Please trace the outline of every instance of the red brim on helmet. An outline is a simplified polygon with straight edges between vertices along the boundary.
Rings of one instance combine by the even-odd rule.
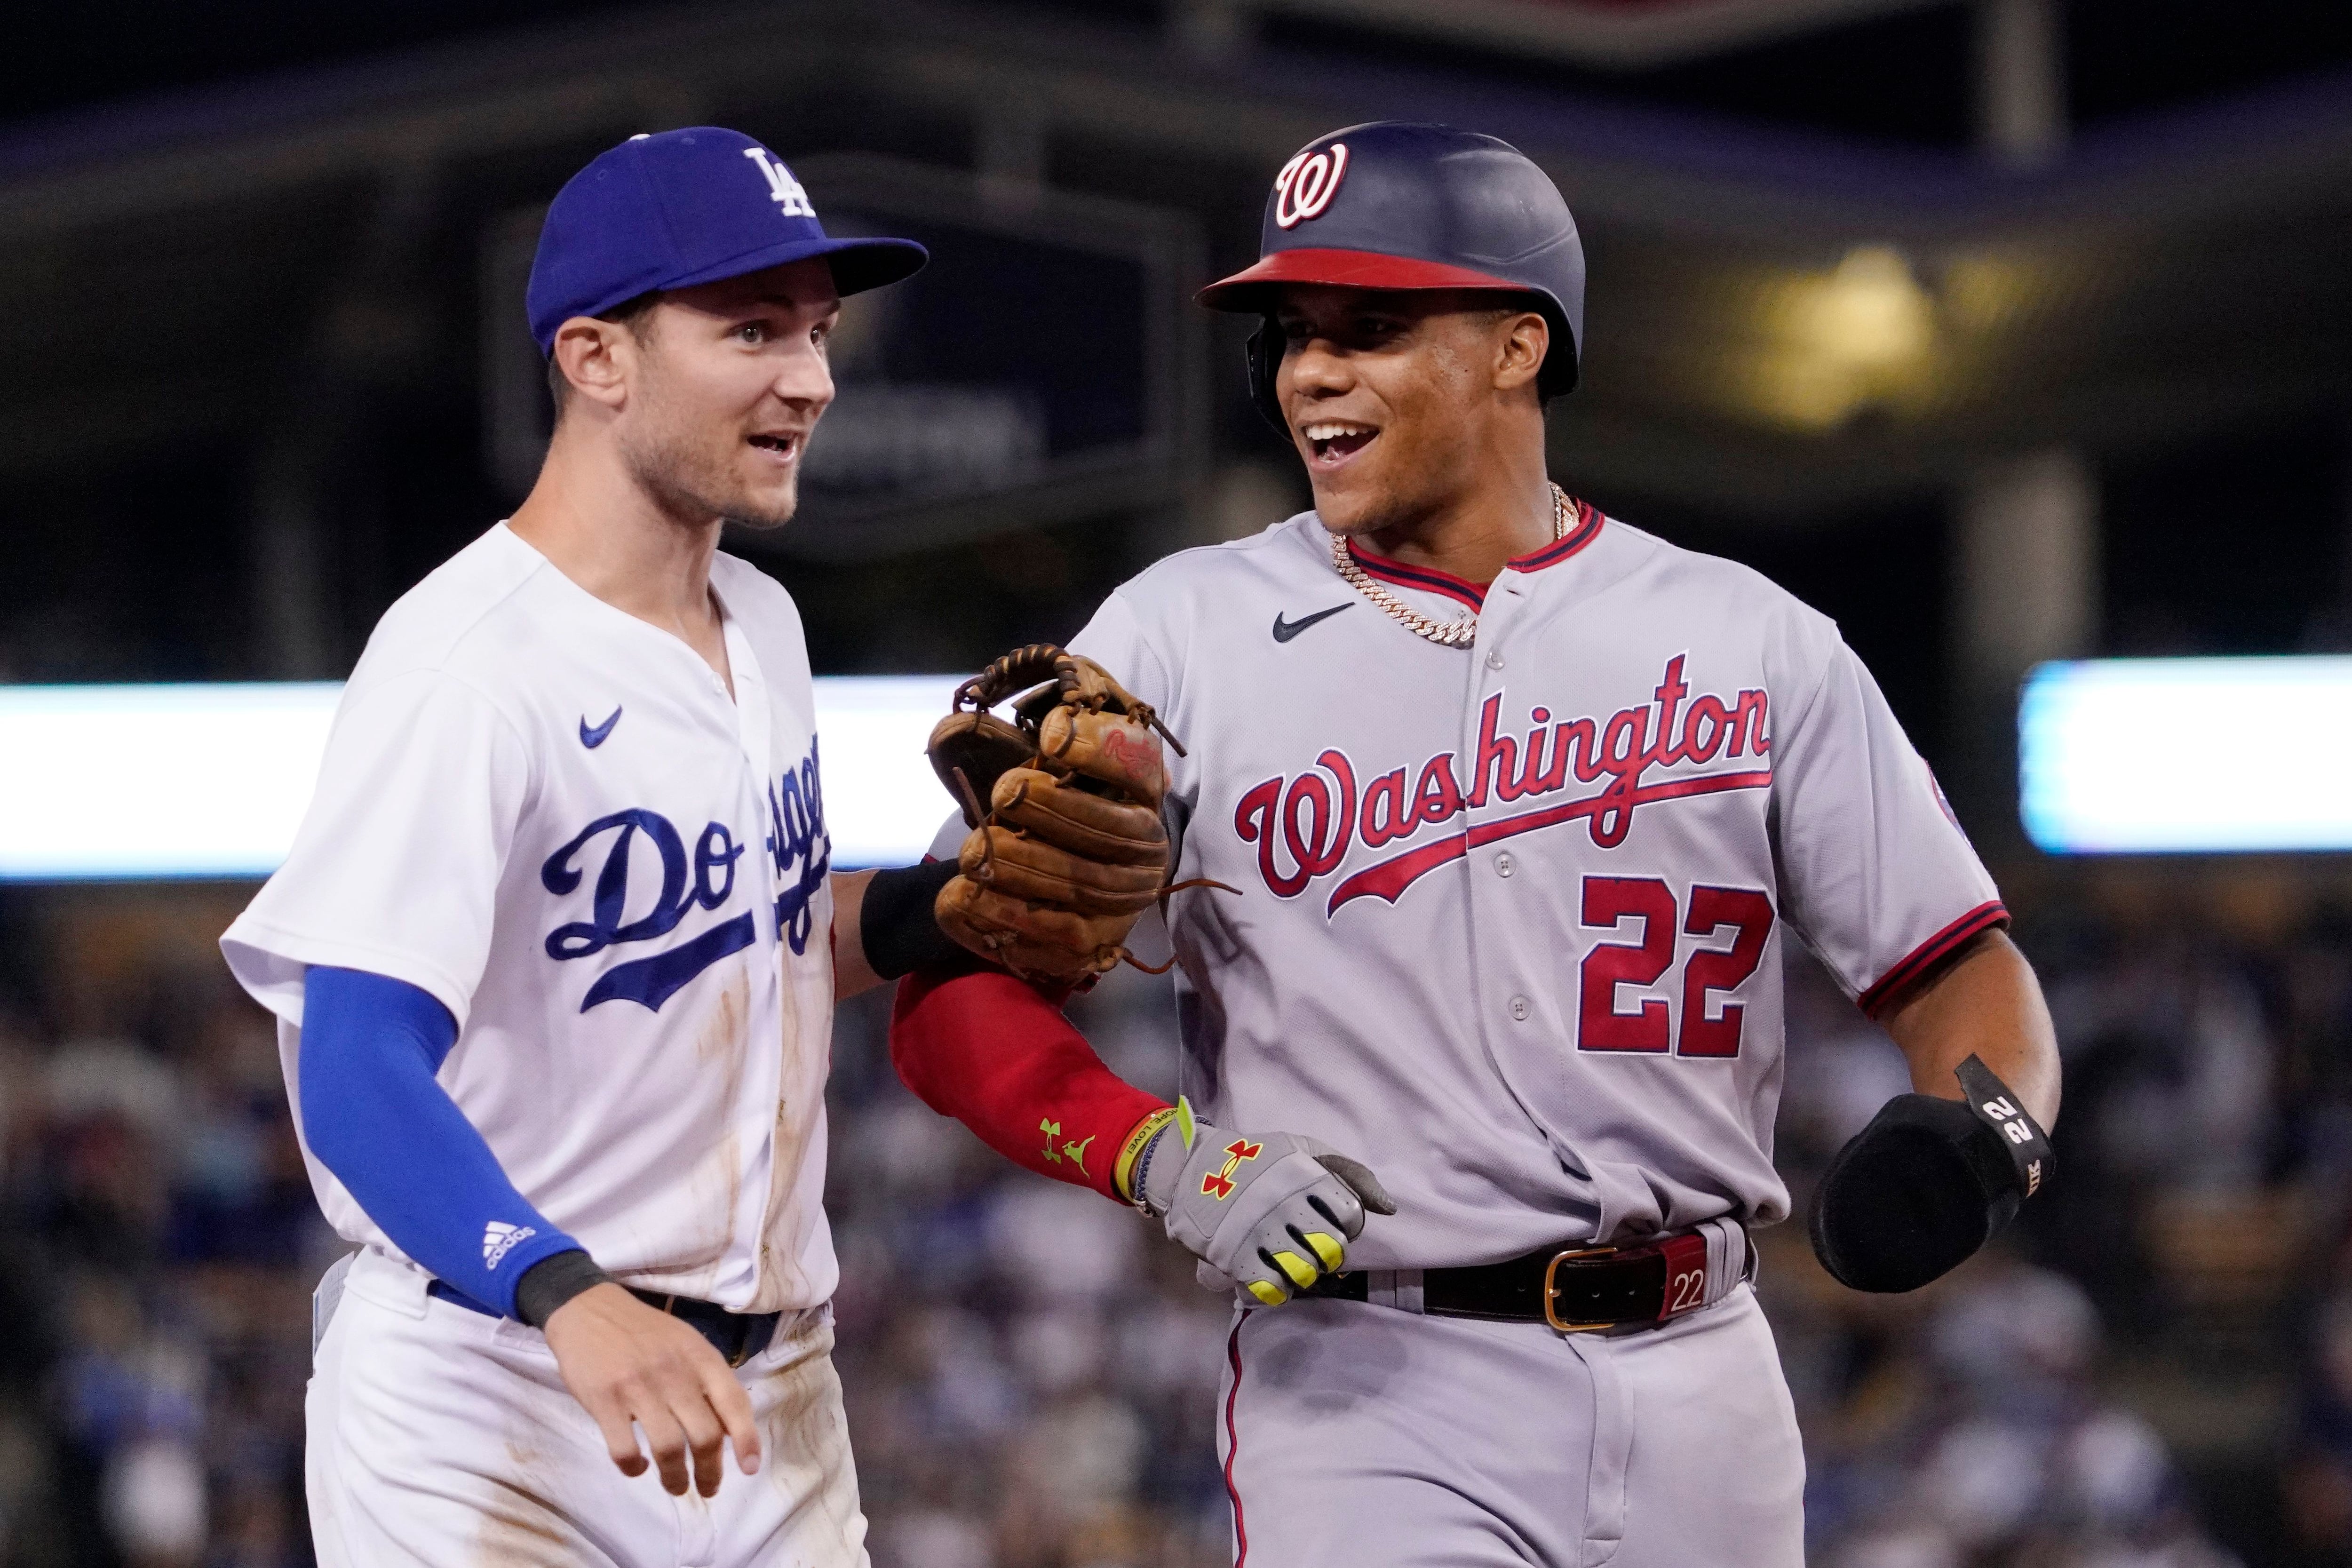
[[[1289,282],[1379,289],[1496,289],[1520,293],[1537,292],[1528,286],[1459,266],[1370,251],[1301,247],[1273,252],[1247,268],[1211,284],[1196,294],[1196,301],[1208,309],[1239,312],[1262,312],[1268,309],[1273,287]]]

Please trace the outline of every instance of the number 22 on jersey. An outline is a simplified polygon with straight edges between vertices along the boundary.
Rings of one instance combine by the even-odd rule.
[[[1622,932],[1631,921],[1633,940],[1598,942],[1580,963],[1579,1049],[1675,1054],[1696,1058],[1733,1058],[1738,1054],[1745,1006],[1727,998],[1758,969],[1775,918],[1769,898],[1761,890],[1696,885],[1690,889],[1685,910],[1662,878],[1591,876],[1582,880],[1580,919],[1582,926]],[[1618,1010],[1618,987],[1655,987],[1675,963],[1681,934],[1701,939],[1683,963],[1678,1032],[1672,1028],[1668,1001],[1645,998],[1631,1013]],[[1708,1016],[1710,994],[1724,994],[1716,1016]],[[1727,928],[1732,935],[1728,946],[1716,945]]]

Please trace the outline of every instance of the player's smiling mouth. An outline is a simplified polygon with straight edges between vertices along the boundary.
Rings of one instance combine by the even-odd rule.
[[[1312,453],[1310,463],[1313,468],[1327,471],[1342,465],[1380,436],[1379,427],[1353,421],[1327,419],[1306,422],[1299,426],[1300,432],[1309,444]]]

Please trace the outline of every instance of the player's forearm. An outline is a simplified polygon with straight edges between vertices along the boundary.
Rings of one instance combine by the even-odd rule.
[[[835,1000],[846,1000],[883,983],[883,977],[876,973],[866,954],[860,925],[866,894],[876,872],[867,870],[834,874],[830,879],[834,902],[833,949]]]
[[[516,1283],[535,1263],[580,1247],[518,1193],[486,1142],[434,1077],[458,1032],[447,1010],[422,990],[396,980],[359,971],[314,966],[308,971],[298,1080],[304,1133],[311,1152],[334,1173],[370,1218],[413,1260],[456,1289],[502,1313],[514,1314]]]
[[[2054,1124],[2060,1101],[2060,1063],[2053,1028],[2039,984],[2025,958],[2003,932],[1991,931],[1978,939],[1957,962],[1901,1004],[1885,1022],[1908,1061],[1916,1091],[1951,1100],[1962,1098],[1954,1069],[1971,1054],[1980,1057],[2045,1130]]]
[[[835,903],[833,940],[836,1000],[844,999],[910,973],[953,974],[977,968],[981,961],[946,934],[938,922],[934,910],[940,889],[957,871],[954,861],[834,875],[831,881]]]
[[[1169,1112],[1165,1103],[1113,1075],[1055,1003],[1028,984],[993,970],[943,980],[919,975],[900,983],[890,1031],[893,1061],[903,1082],[931,1109],[960,1120],[999,1153],[1034,1172],[1093,1189],[1118,1201],[1132,1201],[1124,1181],[1144,1129],[1157,1125]]]

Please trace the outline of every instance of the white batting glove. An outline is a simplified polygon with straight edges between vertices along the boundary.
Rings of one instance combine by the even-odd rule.
[[[1388,1215],[1397,1211],[1378,1180],[1367,1167],[1313,1139],[1291,1133],[1237,1135],[1196,1121],[1187,1100],[1179,1098],[1176,1118],[1146,1151],[1141,1194],[1146,1211],[1163,1219],[1169,1235],[1202,1259],[1204,1283],[1228,1282],[1265,1306],[1277,1306],[1326,1274],[1338,1272],[1345,1262],[1346,1244],[1360,1236],[1368,1212]]]

